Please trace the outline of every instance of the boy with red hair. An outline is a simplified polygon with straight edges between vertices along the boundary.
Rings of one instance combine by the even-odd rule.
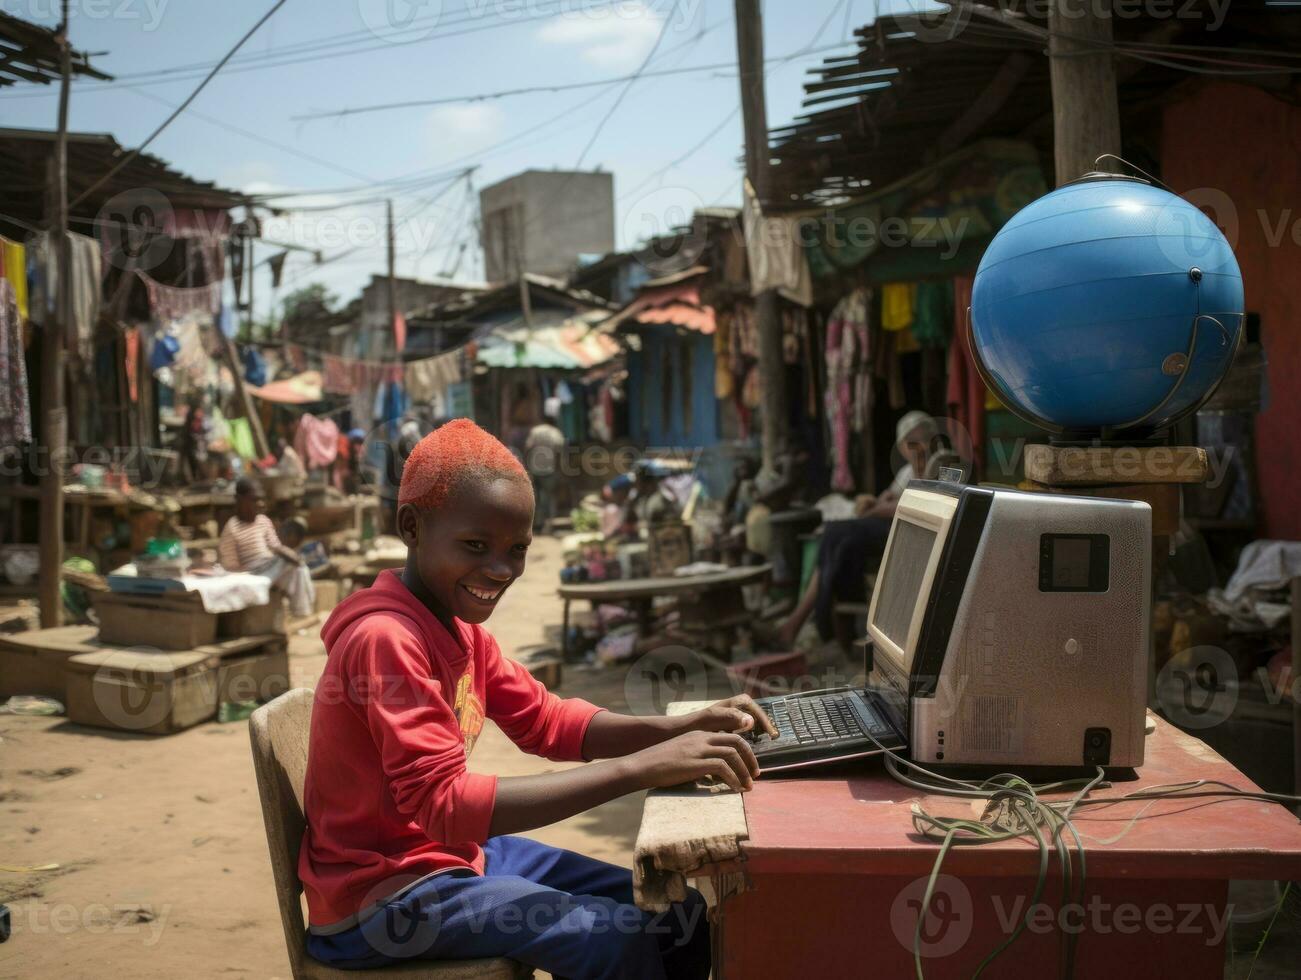
[[[298,863],[309,906],[308,952],[340,968],[364,968],[415,959],[467,959],[505,956],[563,978],[707,978],[711,955],[703,899],[695,892],[656,917],[634,907],[630,871],[510,834],[548,825],[633,791],[716,776],[738,791],[750,788],[759,768],[741,732],[771,722],[745,695],[682,718],[622,716],[576,699],[560,700],[501,652],[482,624],[525,566],[535,504],[529,476],[508,449],[469,420],[456,420],[423,438],[406,463],[399,494],[396,529],[408,547],[408,564],[340,603],[322,630],[329,658],[315,696],[304,802],[308,825]],[[603,760],[560,772],[505,778],[468,772],[465,763],[486,718],[493,719],[522,750],[554,760]]]

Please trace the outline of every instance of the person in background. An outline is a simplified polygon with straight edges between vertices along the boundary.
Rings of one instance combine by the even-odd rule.
[[[300,456],[291,444],[282,437],[276,439],[275,452],[277,459],[277,470],[281,475],[302,478],[306,478],[307,472]]]
[[[236,482],[235,515],[226,522],[219,539],[218,552],[221,566],[228,571],[246,572],[268,578],[274,587],[287,596],[293,616],[306,616],[314,607],[314,586],[304,560],[299,554],[282,543],[270,518],[264,512],[264,500],[257,484],[247,478],[241,478]]]
[[[557,499],[560,483],[560,455],[566,443],[565,435],[554,423],[559,413],[559,399],[548,398],[545,420],[531,428],[525,443],[524,453],[526,468],[533,482],[536,501],[534,520],[534,531],[540,531],[556,514]]]
[[[803,595],[792,613],[777,626],[769,640],[783,649],[791,649],[800,630],[811,614],[816,613],[815,623],[823,640],[831,639],[835,631],[833,611],[836,602],[862,602],[866,592],[865,579],[868,571],[880,563],[899,498],[911,479],[925,477],[937,430],[934,420],[926,412],[912,411],[902,417],[896,427],[896,447],[905,462],[887,489],[878,496],[862,494],[855,499],[855,515],[853,519],[829,522],[823,526],[818,546],[817,564]]]
[[[200,483],[206,476],[205,470],[208,457],[208,442],[209,424],[201,405],[199,397],[195,394],[189,401],[179,441],[180,456],[183,462],[183,479],[190,483]]]

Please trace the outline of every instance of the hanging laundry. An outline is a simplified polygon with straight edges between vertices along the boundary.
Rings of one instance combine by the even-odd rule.
[[[801,239],[801,219],[796,217],[764,215],[759,201],[748,179],[744,185],[743,224],[752,296],[775,288],[783,298],[804,307],[811,306],[813,301],[812,277]]]
[[[870,382],[868,312],[873,296],[867,288],[858,288],[842,299],[834,309],[828,321],[826,347],[827,383],[824,397],[827,417],[831,424],[832,434],[831,452],[833,464],[832,487],[844,491],[852,490],[855,484],[850,465],[850,433],[863,431],[870,420],[872,390]]]
[[[352,366],[351,362],[337,355],[326,354],[322,356],[323,368],[323,391],[330,394],[351,394],[355,387],[352,373]]]
[[[233,339],[239,330],[234,315],[233,309],[229,306],[223,303],[220,308],[218,315],[218,325],[221,332],[227,339]]]
[[[435,398],[445,395],[447,387],[461,382],[460,351],[452,351],[430,358],[409,362],[402,366],[407,393],[413,403],[426,404]]]
[[[966,311],[970,304],[973,279],[969,276],[957,277],[953,282],[954,302],[954,321],[953,340],[949,353],[947,402],[949,415],[965,430],[973,457],[973,479],[982,471],[985,434],[985,415],[988,393],[976,369],[968,341],[965,319]],[[951,434],[956,441],[959,435]]]
[[[294,438],[294,448],[307,467],[312,468],[319,468],[327,466],[334,462],[338,453],[339,431],[337,424],[330,419],[318,418],[310,413],[306,413],[300,418]]]
[[[137,270],[136,274],[145,284],[151,311],[156,319],[165,321],[177,319],[199,313],[217,315],[221,306],[221,285],[220,281],[197,287],[178,287],[165,285],[158,282],[144,272]]]
[[[180,349],[180,342],[176,337],[166,333],[162,333],[155,338],[149,357],[149,364],[151,371],[156,372],[164,368],[168,368],[173,364]]]
[[[68,321],[65,325],[65,342],[69,350],[87,364],[93,356],[93,336],[100,309],[102,255],[99,243],[92,238],[69,231],[70,287]],[[34,236],[28,241],[29,265],[34,273],[29,302],[29,312],[33,323],[42,324],[54,313],[58,291],[58,249],[54,246],[52,233],[46,232]]]
[[[881,326],[885,331],[899,331],[908,328],[913,323],[916,283],[890,283],[882,286],[882,295]]]
[[[16,291],[11,281],[0,278],[0,449],[7,449],[32,441],[28,382],[21,336],[21,322]]]
[[[0,236],[0,277],[9,281],[14,289],[19,316],[25,321],[29,316],[26,249],[23,245]]]
[[[140,327],[129,327],[123,333],[125,354],[124,359],[125,373],[128,385],[129,398],[131,402],[138,402],[138,376],[140,337]]]
[[[245,381],[255,387],[261,387],[267,383],[267,371],[265,362],[257,348],[250,345],[242,348],[241,359]]]
[[[947,347],[954,319],[953,298],[953,284],[951,280],[921,282],[917,284],[913,314],[912,335],[921,346]]]
[[[243,417],[227,419],[228,435],[228,441],[232,451],[241,458],[247,460],[255,460],[257,456],[251,426],[249,420]]]

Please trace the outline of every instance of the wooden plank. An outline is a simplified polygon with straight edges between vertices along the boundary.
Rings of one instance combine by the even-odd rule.
[[[771,574],[772,565],[767,564],[758,566],[734,568],[726,571],[699,575],[615,580],[607,582],[559,586],[558,593],[564,599],[609,602],[676,594],[732,586],[739,586],[757,583]]]
[[[98,629],[94,626],[84,625],[53,628],[9,635],[0,635],[0,650],[31,651],[43,651],[76,654],[119,648],[97,642]],[[191,652],[219,659],[259,648],[269,643],[284,641],[283,635],[269,633],[221,640],[195,647]]]
[[[1052,487],[1118,484],[1188,484],[1205,482],[1209,471],[1206,449],[1190,446],[1163,447],[1105,446],[1079,447],[1033,444],[1025,446],[1025,472],[1027,479]]]
[[[740,855],[740,842],[748,837],[744,806],[741,795],[728,791],[719,792],[697,787],[678,787],[651,791],[647,796],[634,852],[634,900],[640,908],[662,912],[671,902],[684,900],[686,893],[686,878],[703,868],[735,859]],[[667,714],[677,716],[708,706],[710,701],[669,703]]]

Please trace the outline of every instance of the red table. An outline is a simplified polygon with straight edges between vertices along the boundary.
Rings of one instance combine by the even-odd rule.
[[[746,889],[721,900],[718,978],[913,977],[912,943],[920,902],[938,847],[913,831],[909,805],[916,800],[932,814],[975,816],[970,801],[921,794],[895,782],[876,760],[831,778],[764,779],[743,799],[747,837],[737,841],[739,858],[701,866],[697,873],[719,882],[744,880]],[[1087,897],[1063,921],[1078,932],[1076,978],[1132,976],[1217,980],[1223,976],[1229,879],[1301,879],[1301,824],[1286,807],[1264,801],[1197,801],[1126,802],[1077,811],[1076,827],[1086,837]],[[1040,861],[1036,844],[1014,841],[951,849],[922,935],[926,978],[968,978],[1020,919],[1031,897]],[[1097,792],[1098,796],[1119,796],[1145,786],[1198,779],[1220,779],[1246,790],[1257,787],[1205,744],[1157,718],[1138,780]],[[1063,901],[1056,854],[1036,922],[983,973],[984,977],[1057,977],[1061,934],[1053,923]]]

